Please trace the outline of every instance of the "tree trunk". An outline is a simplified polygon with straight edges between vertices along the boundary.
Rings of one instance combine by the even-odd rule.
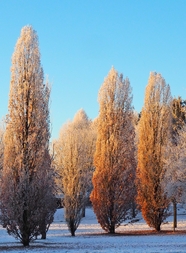
[[[24,247],[29,246],[29,241],[30,243],[29,236],[28,227],[27,220],[28,216],[27,218],[27,210],[24,210],[23,213],[23,227],[22,234],[22,238],[21,240]]]
[[[132,215],[132,218],[135,218],[136,216],[136,204],[133,200],[132,205],[132,213],[131,211]]]
[[[41,239],[46,239],[46,232],[44,231],[42,231],[41,235]]]
[[[71,236],[75,236],[75,230],[74,221],[72,220],[71,219],[69,223]]]
[[[155,230],[159,232],[161,229],[161,223],[155,225]]]
[[[71,236],[75,236],[75,231],[73,230],[71,230]]]
[[[86,209],[84,205],[83,207],[82,212],[82,216],[84,219],[85,215],[85,209]]]
[[[29,245],[29,240],[26,238],[25,237],[22,241],[24,247],[28,247]]]
[[[46,239],[46,230],[47,232],[46,227],[45,220],[43,220],[40,225],[40,227],[41,239]]]
[[[173,200],[173,231],[175,231],[175,229],[177,226],[177,205],[176,200]]]
[[[115,234],[115,224],[111,224],[109,232],[111,234]]]

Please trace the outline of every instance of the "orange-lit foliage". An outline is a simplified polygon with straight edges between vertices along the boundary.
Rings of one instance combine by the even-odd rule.
[[[49,141],[50,135],[49,122],[49,110],[48,106],[50,93],[50,89],[48,85],[43,83],[43,71],[40,65],[40,57],[38,45],[38,38],[36,33],[31,26],[27,26],[22,29],[20,38],[18,39],[12,59],[11,78],[9,102],[9,112],[5,134],[4,161],[1,186],[0,203],[1,201],[1,216],[3,224],[7,229],[8,233],[20,240],[24,246],[27,246],[31,240],[40,233],[44,236],[47,229],[47,224],[51,224],[55,208],[51,203],[53,200],[53,189],[54,185],[53,176],[51,168],[51,160],[49,154]]]
[[[146,88],[144,107],[143,107],[139,124],[139,133],[138,156],[138,168],[137,172],[138,180],[138,202],[141,207],[143,216],[149,226],[154,228],[159,232],[161,224],[166,217],[167,213],[168,201],[162,187],[161,182],[164,172],[164,158],[166,145],[170,135],[171,117],[171,100],[170,89],[160,74],[152,73],[151,72],[148,84]]]
[[[131,104],[132,100],[130,83],[128,79],[123,79],[122,75],[119,76],[115,69],[113,67],[109,73],[99,91],[99,98],[100,110],[97,122],[97,135],[96,150],[94,158],[95,171],[93,174],[93,186],[94,188],[91,194],[91,199],[98,221],[104,230],[111,233],[115,233],[115,229],[126,219],[129,208],[134,196],[134,179],[136,166],[134,152],[135,154],[134,140],[133,113]]]

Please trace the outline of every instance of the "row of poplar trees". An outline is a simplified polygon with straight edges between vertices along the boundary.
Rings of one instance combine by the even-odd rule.
[[[162,223],[170,213],[169,208],[170,203],[173,202],[175,218],[174,229],[176,225],[176,202],[184,201],[185,181],[186,134],[185,122],[185,102],[180,99],[172,99],[169,86],[161,75],[154,72],[150,73],[148,84],[146,88],[144,105],[140,114],[135,113],[132,104],[132,93],[129,79],[118,73],[115,69],[111,68],[100,89],[98,97],[100,108],[98,117],[91,122],[83,110],[78,111],[73,120],[64,125],[61,130],[59,139],[55,143],[55,166],[58,171],[60,186],[64,195],[65,216],[70,231],[73,236],[84,214],[84,209],[89,196],[98,221],[103,229],[110,233],[115,233],[115,229],[123,222],[136,215],[136,206],[140,209],[144,218],[149,226],[159,231]]]
[[[17,238],[26,246],[40,234],[45,238],[49,226],[52,222],[56,208],[55,193],[62,193],[65,210],[65,218],[70,232],[74,236],[83,216],[87,202],[91,200],[98,221],[103,229],[110,233],[115,233],[115,229],[124,221],[135,215],[135,209],[137,204],[149,226],[159,231],[162,223],[168,214],[168,207],[172,200],[176,211],[176,202],[184,200],[186,139],[185,121],[185,103],[180,98],[172,99],[169,86],[160,74],[151,72],[145,95],[145,101],[140,115],[136,114],[132,106],[132,91],[129,80],[112,68],[105,79],[100,89],[98,99],[100,108],[98,117],[92,121],[88,117],[83,109],[79,110],[72,121],[67,122],[62,128],[58,140],[54,141],[52,155],[49,147],[50,133],[49,105],[50,89],[48,82],[44,83],[43,72],[41,65],[37,34],[30,25],[22,29],[20,38],[18,39],[12,59],[11,78],[9,104],[9,113],[6,120],[6,129],[4,135],[0,133],[0,157],[1,174],[0,187],[0,197],[1,223],[7,230],[9,234]]]

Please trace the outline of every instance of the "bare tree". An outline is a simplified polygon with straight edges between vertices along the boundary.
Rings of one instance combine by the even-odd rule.
[[[135,147],[134,142],[135,134],[133,122],[133,114],[131,88],[128,78],[124,79],[122,75],[119,76],[116,70],[112,68],[109,73],[100,89],[98,99],[100,106],[99,115],[97,121],[97,135],[96,150],[94,158],[95,171],[93,174],[93,190],[91,194],[91,201],[99,223],[104,230],[110,233],[115,233],[115,229],[127,218],[128,218],[129,210],[135,194],[134,183],[136,164],[135,159]]]
[[[69,230],[72,236],[75,236],[75,232],[78,227],[83,215],[83,213],[87,199],[92,177],[93,159],[93,155],[95,144],[95,139],[94,135],[91,130],[91,123],[86,114],[83,110],[79,110],[75,116],[73,121],[66,124],[62,127],[60,134],[59,140],[55,144],[55,161],[56,167],[60,176],[61,182],[61,187],[64,195],[65,217]]]
[[[11,78],[9,101],[9,112],[5,134],[4,161],[0,195],[1,205],[2,223],[7,229],[8,233],[19,239],[24,246],[28,246],[31,240],[42,231],[41,227],[43,223],[48,224],[52,221],[51,217],[54,212],[54,208],[50,204],[53,199],[53,192],[54,182],[49,153],[50,123],[48,102],[49,104],[50,88],[48,83],[44,84],[43,79],[43,72],[40,62],[40,56],[38,44],[38,38],[36,33],[31,26],[25,26],[21,31],[21,35],[17,42],[12,59]],[[48,216],[49,212],[51,214],[49,219]]]
[[[169,202],[163,189],[161,183],[165,170],[165,164],[164,162],[165,152],[170,135],[171,117],[171,102],[172,100],[169,85],[167,85],[161,75],[151,72],[148,84],[146,88],[144,108],[143,107],[139,124],[139,132],[138,155],[138,168],[137,172],[138,178],[138,202],[141,207],[143,216],[149,226],[154,228],[159,232],[161,224],[167,215],[167,210]]]

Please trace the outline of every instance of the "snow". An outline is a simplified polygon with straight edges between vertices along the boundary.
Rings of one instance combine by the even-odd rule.
[[[72,237],[69,232],[65,223],[63,214],[64,210],[62,209],[58,209],[55,214],[55,219],[48,232],[46,240],[38,239],[29,245],[31,246],[25,249],[20,242],[7,234],[6,229],[0,227],[0,252],[8,252],[12,253],[29,252],[33,253],[37,252],[56,253],[62,252],[67,253],[108,253],[144,253],[142,252],[157,253],[161,252],[163,253],[170,252],[175,253],[186,252],[186,233],[179,233],[183,230],[186,230],[186,210],[180,205],[178,212],[178,227],[175,233],[172,233],[172,222],[173,218],[171,215],[162,226],[162,231],[169,230],[171,234],[159,233],[154,232],[150,235],[148,231],[153,231],[143,220],[140,213],[137,217],[139,221],[131,223],[130,221],[123,224],[116,230],[117,234],[115,235],[110,235],[105,233],[97,222],[95,215],[93,212],[92,208],[86,208],[86,217],[82,219],[80,226],[76,232],[76,236]],[[137,234],[140,230],[147,231],[147,234],[143,233],[143,235]]]

